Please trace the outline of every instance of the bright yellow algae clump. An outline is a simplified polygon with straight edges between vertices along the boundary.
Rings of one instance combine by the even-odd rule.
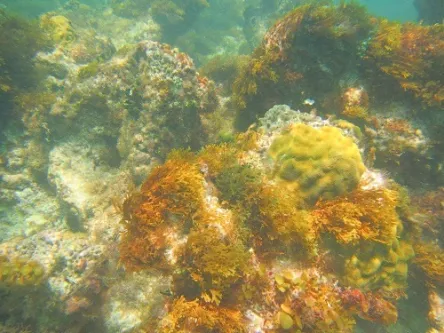
[[[205,305],[201,304],[196,300],[190,301],[186,301],[183,296],[175,300],[169,313],[162,320],[158,332],[163,333],[185,333],[192,332],[201,333],[208,332],[241,333],[246,333],[247,331],[243,324],[243,316],[240,311],[211,305]]]
[[[442,106],[444,102],[444,93],[442,73],[444,27],[439,24],[428,26],[409,23],[402,24],[382,19],[378,24],[374,37],[370,39],[365,58],[383,73],[396,81],[403,90],[411,93],[427,106],[436,107]],[[380,83],[384,77],[377,76]]]
[[[285,247],[285,251],[293,250],[301,254],[300,250],[302,249],[305,255],[311,256],[316,254],[317,250],[317,230],[314,218],[306,211],[297,207],[300,200],[294,193],[287,191],[280,186],[268,184],[269,185],[263,185],[254,198],[253,214],[250,219],[251,227],[253,233],[257,233],[263,242],[261,251],[268,247],[271,251],[275,251],[281,247]]]
[[[357,189],[351,193],[333,200],[318,202],[315,209],[312,213],[320,229],[325,232],[334,236],[337,243],[343,247],[347,253],[354,253],[345,260],[344,282],[348,285],[366,290],[382,289],[388,291],[397,291],[405,288],[408,271],[408,264],[414,253],[411,243],[406,240],[400,239],[403,234],[403,226],[398,214],[398,210],[400,202],[400,196],[397,191],[388,189],[375,189],[369,190]]]
[[[217,227],[207,227],[194,230],[189,234],[182,261],[185,269],[193,281],[198,285],[198,289],[203,298],[210,302],[219,303],[225,295],[223,294],[232,292],[231,287],[242,279],[243,275],[249,271],[249,260],[250,256],[246,249],[239,239],[229,240],[228,237],[223,238]],[[188,283],[186,292],[190,294],[192,283]]]
[[[340,130],[334,127],[324,127],[316,129],[304,124],[297,124],[288,128],[278,137],[274,140],[268,152],[275,162],[275,171],[278,177],[287,182],[290,186],[295,188],[307,202],[313,203],[320,199],[331,199],[337,196],[345,194],[355,189],[365,169],[358,147],[351,138],[344,136]]]
[[[243,150],[237,145],[224,144],[208,146],[196,154],[186,151],[175,151],[164,164],[155,168],[139,190],[126,199],[123,209],[126,230],[120,245],[121,259],[129,271],[149,269],[161,270],[171,276],[171,299],[167,302],[168,312],[159,320],[146,322],[146,332],[247,332],[253,327],[258,328],[267,320],[277,331],[351,332],[355,325],[354,316],[385,325],[396,322],[397,316],[396,308],[383,298],[397,296],[405,289],[409,262],[415,252],[404,233],[399,210],[403,203],[401,193],[390,188],[364,190],[357,178],[353,188],[344,187],[343,191],[350,191],[324,201],[325,193],[318,194],[321,199],[313,206],[307,207],[307,190],[296,182],[276,181],[266,176],[266,169],[243,160]],[[338,130],[329,128],[319,129],[299,125],[288,128],[273,144],[274,160],[282,164],[286,154],[302,165],[311,165],[321,173],[332,174],[341,181],[345,180],[336,169],[344,173],[355,170],[360,176],[364,168],[356,145]],[[340,269],[332,278],[320,275],[318,268],[291,268],[306,264],[309,258],[315,266],[331,269],[333,265]],[[308,145],[310,149],[305,156],[297,150],[304,151],[303,140],[315,142]],[[330,262],[335,256],[333,252],[337,253],[338,265]],[[355,165],[351,169],[344,165],[344,160]],[[319,255],[326,245],[329,251]],[[335,281],[340,281],[341,287],[336,286]],[[318,178],[312,185],[317,186]]]
[[[163,165],[154,169],[149,177],[143,184],[139,192],[134,193],[126,199],[123,206],[124,220],[126,224],[126,232],[120,246],[121,259],[129,270],[138,270],[150,267],[160,269],[168,269],[170,265],[166,262],[165,251],[176,242],[172,234],[180,236],[183,232],[192,222],[193,215],[201,208],[204,192],[204,179],[198,167],[193,161],[193,155],[186,152],[175,152],[170,155],[170,159]]]
[[[61,15],[46,14],[41,17],[40,21],[40,25],[42,29],[46,30],[49,34],[51,39],[55,42],[67,42],[71,41],[75,39],[75,34],[70,22],[66,17]]]
[[[437,245],[438,244],[430,243],[418,242],[420,243],[416,243],[414,247],[416,255],[414,262],[422,270],[426,277],[428,281],[435,285],[444,286],[444,250]]]
[[[318,202],[313,213],[318,225],[325,231],[334,235],[337,242],[341,244],[356,244],[362,240],[370,240],[389,245],[396,239],[397,233],[397,229],[401,222],[400,222],[397,211],[398,193],[392,190],[386,189],[365,190],[357,189],[350,194],[333,200]]]

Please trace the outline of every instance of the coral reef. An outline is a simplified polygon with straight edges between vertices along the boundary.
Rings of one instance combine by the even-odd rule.
[[[294,111],[283,105],[272,109],[262,121],[262,127],[237,136],[231,143],[209,145],[197,153],[185,150],[174,150],[163,164],[151,168],[150,174],[139,189],[130,191],[122,204],[115,204],[122,217],[122,226],[117,224],[118,217],[103,216],[101,212],[110,210],[112,192],[93,180],[106,173],[106,181],[111,182],[122,175],[109,164],[105,168],[99,142],[89,148],[72,139],[60,142],[50,149],[48,172],[50,182],[56,188],[57,198],[64,216],[63,225],[75,233],[41,231],[19,243],[24,244],[22,255],[41,260],[48,275],[49,296],[39,297],[41,301],[54,298],[54,309],[62,309],[61,319],[48,326],[57,329],[80,317],[82,328],[92,324],[88,316],[101,312],[104,319],[104,331],[113,332],[137,330],[174,332],[205,331],[250,332],[267,329],[282,332],[295,328],[303,332],[345,332],[354,330],[357,316],[374,325],[389,325],[397,320],[397,310],[393,303],[405,291],[407,268],[413,252],[407,232],[403,231],[401,215],[402,195],[385,183],[370,183],[378,179],[375,172],[366,171],[363,183],[356,183],[353,189],[330,198],[322,197],[315,206],[307,205],[303,189],[288,186],[273,175],[274,165],[270,152],[282,136],[299,127],[312,133],[334,133],[335,142],[347,143],[363,168],[356,142],[358,132],[353,126]],[[2,255],[9,256],[16,253],[16,241],[10,240],[3,245]],[[330,256],[343,267],[327,274],[329,251],[335,252]],[[117,254],[127,273],[108,266],[117,260]],[[328,147],[330,157],[338,150],[346,151],[341,143]],[[86,230],[97,238],[93,244],[85,234]],[[337,239],[336,244],[325,242],[329,235]],[[88,184],[94,188],[95,197],[92,201]],[[29,300],[26,308],[40,304]],[[380,266],[374,271],[375,260],[380,260]],[[100,242],[111,243],[111,251],[106,247]],[[47,250],[54,244],[59,251]],[[124,180],[119,186],[131,186]],[[144,296],[136,296],[141,289]],[[34,311],[34,317],[42,313]]]
[[[442,331],[443,244],[442,201],[442,126],[444,119],[437,110],[442,109],[442,25],[398,24],[370,16],[357,2],[278,0],[186,0],[133,0],[97,2],[69,1],[32,23],[0,11],[0,58],[0,111],[13,126],[2,126],[0,158],[0,330],[43,332],[214,332],[218,333],[400,331]],[[270,22],[288,10],[288,14],[277,20],[257,47]],[[234,125],[247,131],[236,134]],[[171,41],[172,47],[156,40]]]
[[[34,108],[38,110],[25,118],[27,128],[34,131],[37,138],[44,137],[48,140],[55,140],[59,138],[64,141],[80,132],[86,141],[102,142],[103,157],[110,166],[116,166],[124,159],[127,168],[131,169],[138,182],[148,174],[146,169],[155,158],[164,158],[169,149],[181,147],[199,148],[205,136],[201,123],[200,114],[213,111],[219,103],[212,82],[198,75],[195,70],[191,59],[184,54],[156,42],[144,42],[127,48],[108,61],[113,52],[112,44],[88,34],[82,34],[82,38],[73,43],[68,47],[59,46],[70,60],[75,62],[77,66],[61,61],[53,54],[41,56],[41,61],[47,63],[60,63],[68,69],[64,82],[65,88],[57,94],[55,103],[48,107],[45,100]],[[30,113],[30,104],[23,97],[21,107]],[[82,55],[73,51],[79,47],[96,52],[88,51]],[[43,91],[40,96],[46,96],[47,92]],[[47,80],[53,84],[53,80]]]
[[[346,76],[357,72],[356,66],[359,61],[359,55],[360,43],[369,36],[371,28],[370,18],[362,7],[354,3],[342,3],[337,7],[332,6],[329,2],[307,4],[294,9],[281,19],[277,21],[265,36],[260,46],[255,49],[249,64],[239,74],[233,86],[233,100],[239,111],[239,127],[245,126],[252,122],[257,114],[261,116],[268,108],[277,103],[295,103],[300,104],[307,98],[323,101],[332,92],[341,90],[340,81],[348,81]],[[329,106],[331,113],[331,102]]]
[[[344,268],[344,282],[348,285],[365,290],[382,290],[392,292],[405,289],[408,271],[408,264],[415,254],[411,242],[403,231],[403,226],[399,214],[399,208],[401,204],[400,196],[397,191],[384,188],[369,188],[362,184],[358,189],[348,195],[332,200],[318,203],[313,213],[322,231],[332,235],[337,243],[341,245],[345,257]],[[351,251],[353,255],[349,255]]]
[[[293,327],[303,332],[354,332],[355,322],[354,315],[375,323],[387,325],[395,323],[398,315],[396,307],[382,297],[371,293],[364,293],[358,289],[346,289],[336,286],[329,281],[328,277],[321,275],[315,270],[300,271],[292,269],[286,269],[275,275],[277,287],[284,295],[284,301],[280,300],[280,309],[278,316],[280,327],[286,331]]]
[[[0,103],[2,106],[0,116],[5,120],[2,125],[7,124],[12,115],[12,103],[13,99],[18,93],[30,90],[38,85],[40,76],[33,59],[37,52],[49,46],[50,42],[36,22],[30,22],[17,16],[8,13],[0,8]]]
[[[184,156],[176,159],[170,159],[165,165],[155,168],[148,179],[142,185],[140,193],[134,194],[123,203],[124,218],[127,222],[127,232],[120,246],[121,259],[129,270],[139,270],[148,267],[163,269],[171,268],[167,260],[168,254],[185,230],[189,229],[193,217],[201,207],[203,198],[204,189],[203,178],[198,168],[187,160],[188,153]]]
[[[346,311],[341,300],[341,291],[332,284],[323,276],[318,276],[314,271],[310,272],[300,272],[287,270],[275,276],[277,284],[284,293],[284,301],[281,302],[278,314],[280,327],[284,330],[288,330],[294,328],[304,331],[308,328],[307,332],[352,332],[355,322],[352,313]]]
[[[276,22],[253,53],[248,64],[241,69],[233,85],[232,103],[238,109],[236,126],[240,129],[245,129],[275,103],[283,103],[298,106],[304,111],[345,116],[374,141],[376,150],[368,152],[376,155],[376,166],[385,168],[398,175],[397,180],[405,184],[416,183],[408,174],[419,174],[421,179],[415,185],[424,182],[433,183],[432,179],[440,178],[438,171],[442,158],[425,137],[434,133],[425,133],[424,121],[430,113],[442,106],[441,95],[442,79],[438,73],[442,72],[442,25],[424,26],[411,23],[400,24],[370,17],[363,8],[354,3],[343,2],[337,6],[325,2],[318,4],[312,3],[298,7]],[[393,160],[388,148],[400,152],[399,161]],[[440,118],[426,124],[431,129],[437,127],[432,122],[442,124]],[[403,132],[389,133],[394,127],[405,128]],[[435,142],[442,142],[436,131]],[[381,120],[382,116],[386,118],[392,116],[395,120]],[[366,133],[362,130],[370,128]]]
[[[428,316],[432,324],[432,328],[426,332],[430,333],[436,333],[442,331],[444,328],[444,315],[443,311],[444,301],[441,291],[433,290],[429,293],[430,310]]]
[[[131,3],[122,1],[111,3],[109,7],[95,6],[90,3],[87,5],[83,3],[73,1],[69,1],[61,8],[54,13],[68,18],[77,35],[75,36],[83,38],[83,34],[87,35],[95,33],[103,38],[109,38],[117,49],[145,40],[159,41],[160,37],[160,27],[153,19],[148,12],[146,2],[137,8],[136,17],[123,15],[117,10],[113,10],[114,5],[120,6]],[[137,3],[132,1],[133,4]]]
[[[348,285],[365,290],[381,289],[388,291],[405,290],[408,271],[408,264],[415,254],[410,241],[400,239],[405,237],[403,233],[403,227],[398,213],[399,201],[397,192],[389,189],[369,189],[363,190],[361,185],[359,189],[348,195],[329,201],[322,201],[317,204],[313,214],[322,231],[332,235],[337,243],[342,246],[346,259],[344,265],[344,282]],[[350,251],[354,254],[349,256]]]
[[[0,256],[0,289],[23,286],[28,286],[39,285],[42,281],[45,273],[42,267],[37,262],[29,261],[24,260],[19,258],[15,258],[11,259],[4,256]]]
[[[115,333],[136,331],[141,324],[159,316],[163,315],[163,308],[165,305],[165,298],[163,293],[168,290],[170,281],[163,276],[144,273],[135,273],[127,276],[123,276],[107,290],[106,297],[106,301],[103,308],[106,327],[105,331]]]
[[[429,289],[440,288],[444,285],[444,276],[443,272],[444,264],[444,253],[442,239],[443,228],[442,217],[442,208],[443,210],[442,198],[443,190],[440,188],[435,191],[427,192],[412,198],[412,201],[415,205],[415,213],[412,218],[415,224],[416,232],[416,241],[413,245],[415,250],[416,255],[413,262],[422,274],[423,274]]]
[[[303,123],[314,128],[333,125],[330,121],[322,118],[312,113],[307,113],[293,110],[287,105],[275,105],[265,113],[264,117],[259,119],[260,130],[264,132],[264,135],[268,135],[272,138],[274,133],[281,133],[285,129],[290,127],[290,125]],[[348,136],[355,137],[354,133],[343,133]]]
[[[44,329],[58,331],[76,321],[79,327],[86,325],[90,320],[83,313],[94,314],[94,310],[101,301],[100,296],[103,286],[105,253],[105,246],[92,243],[90,239],[84,235],[74,234],[70,232],[49,229],[23,239],[17,238],[0,244],[0,254],[2,261],[2,274],[7,272],[4,268],[9,270],[10,277],[13,281],[7,281],[6,289],[2,285],[1,292],[3,301],[0,310],[1,316],[9,318],[9,323],[24,324],[34,327],[33,331]]]
[[[1,201],[0,208],[0,227],[1,233],[0,238],[2,241],[19,236],[29,236],[48,227],[59,225],[60,206],[56,198],[50,195],[46,189],[42,187],[38,181],[39,177],[34,170],[43,168],[42,174],[47,167],[47,160],[45,154],[36,146],[29,142],[25,142],[16,146],[4,155],[5,167],[0,171],[1,179],[1,184],[0,195]]]
[[[52,13],[49,13],[42,16],[40,20],[40,27],[48,34],[50,39],[55,43],[68,43],[74,40],[76,37],[74,30],[69,20],[65,17],[61,15],[56,15]]]
[[[371,166],[384,169],[393,174],[393,179],[401,184],[420,189],[426,184],[429,186],[434,186],[434,184],[441,184],[443,180],[441,176],[440,167],[442,159],[440,151],[441,141],[436,133],[434,133],[434,126],[430,124],[436,120],[429,119],[426,121],[405,116],[403,118],[395,114],[391,117],[383,116],[372,116],[364,127],[363,132],[369,143],[367,151],[367,163]],[[439,125],[439,119],[435,121]]]
[[[442,107],[444,99],[443,83],[442,78],[439,73],[442,67],[443,57],[442,53],[444,36],[444,29],[441,25],[429,26],[422,26],[409,23],[402,24],[382,20],[378,25],[376,33],[369,42],[365,58],[383,73],[387,75],[390,81],[396,81],[403,90],[411,93],[417,98],[428,106],[435,106]],[[378,81],[383,81],[388,79],[381,78],[377,78]]]
[[[363,87],[350,87],[346,89],[342,95],[343,110],[342,113],[345,117],[363,119],[367,119],[368,115],[368,108],[369,98],[367,93]]]
[[[414,248],[416,255],[414,262],[421,269],[425,275],[428,281],[434,285],[438,285],[442,286],[444,283],[444,275],[443,271],[444,265],[444,250],[435,244],[420,243],[416,243]]]
[[[334,235],[337,242],[345,245],[350,244],[355,245],[361,241],[369,240],[384,244],[391,246],[396,239],[398,234],[397,230],[401,222],[396,211],[398,199],[398,195],[395,191],[386,189],[379,189],[365,190],[359,188],[349,194],[336,199],[317,202],[314,212],[317,223],[321,225],[323,230]]]
[[[141,325],[152,331],[220,331],[247,332],[267,329],[279,332],[294,329],[304,332],[351,332],[355,328],[357,316],[376,325],[389,325],[397,322],[398,312],[394,302],[402,296],[407,284],[408,265],[414,254],[409,233],[404,230],[401,211],[405,200],[395,187],[390,188],[386,183],[378,183],[376,175],[366,175],[362,183],[356,182],[353,189],[330,198],[324,197],[314,207],[305,205],[304,189],[287,186],[273,179],[268,155],[279,138],[295,128],[302,128],[308,131],[334,133],[335,137],[327,142],[347,142],[364,170],[358,148],[351,137],[345,137],[342,130],[317,117],[297,114],[285,107],[272,109],[263,124],[273,117],[281,119],[280,125],[265,127],[238,136],[233,143],[207,146],[197,154],[181,151],[173,152],[164,164],[155,168],[140,189],[134,192],[124,201],[125,232],[121,241],[121,260],[128,270],[154,271],[159,270],[170,275],[172,279],[168,312],[158,321],[148,321]],[[323,275],[330,265],[329,259],[343,267],[332,271],[330,275]],[[339,144],[329,148],[329,156],[345,149]],[[305,118],[306,123],[317,122],[317,129],[298,122]],[[229,326],[222,320],[228,313],[232,319]],[[324,142],[305,135],[306,141]],[[305,268],[296,268],[304,262],[313,263]],[[286,121],[292,118],[295,123],[289,127]],[[328,235],[332,235],[336,242],[328,242]],[[332,250],[331,259],[324,256]]]
[[[360,317],[367,320],[388,325],[396,323],[398,316],[398,312],[396,306],[379,296],[371,293],[364,293],[358,289],[344,289],[340,296],[345,308],[354,312]]]
[[[396,181],[418,187],[423,183],[433,184],[437,178],[441,184],[439,166],[442,162],[440,150],[442,139],[438,131],[443,121],[434,110],[442,107],[441,95],[442,79],[438,73],[442,72],[442,25],[426,26],[410,23],[403,24],[369,17],[364,8],[353,2],[343,2],[336,7],[329,1],[322,3],[309,3],[296,8],[280,19],[269,30],[251,56],[247,65],[242,67],[232,86],[232,105],[237,109],[236,128],[244,130],[260,117],[274,104],[283,103],[299,107],[302,111],[345,117],[360,129],[375,145],[368,150],[369,159],[376,158],[374,166],[384,168],[397,175]],[[400,155],[393,159],[392,152]],[[416,180],[411,174],[420,175]]]
[[[182,297],[173,302],[169,315],[163,318],[158,331],[162,333],[169,333],[178,332],[182,333],[189,332],[216,332],[239,333],[243,333],[247,330],[241,325],[242,319],[242,315],[239,311],[220,308],[210,305],[203,305],[196,301],[187,301]]]
[[[365,168],[362,162],[358,148],[352,140],[342,135],[341,131],[333,127],[323,127],[319,129],[315,129],[303,124],[297,124],[284,131],[281,135],[274,140],[268,152],[275,162],[275,174],[296,190],[307,202],[314,203],[320,198],[327,199],[350,192],[356,187]]]
[[[412,198],[412,202],[417,208],[416,220],[421,228],[423,235],[426,236],[433,241],[438,241],[441,246],[443,244],[439,241],[443,239],[444,231],[444,188],[439,188],[434,191],[427,192],[420,195],[414,196]]]
[[[421,156],[427,156],[431,144],[429,143],[420,129],[413,128],[411,124],[406,119],[388,118],[374,118],[372,121],[373,125],[366,126],[365,133],[370,140],[372,145],[377,148],[377,155],[376,159],[381,167],[389,164],[389,159],[399,158],[403,154],[410,153]]]
[[[86,27],[79,28],[79,18],[71,13],[48,13],[39,21],[43,29],[56,45],[50,50],[43,48],[32,61],[32,67],[22,66],[34,76],[34,68],[44,71],[37,88],[29,76],[29,91],[21,86],[7,97],[14,106],[24,125],[22,132],[6,131],[1,142],[0,189],[0,222],[1,238],[0,255],[3,263],[15,262],[16,257],[23,258],[25,274],[28,272],[27,263],[37,263],[43,267],[45,282],[26,296],[20,291],[8,286],[0,298],[11,307],[0,306],[1,316],[11,324],[29,325],[33,331],[68,331],[75,323],[79,330],[102,332],[106,330],[118,332],[138,326],[159,309],[157,298],[151,297],[155,303],[148,312],[149,302],[143,303],[147,312],[134,312],[129,320],[126,313],[130,306],[114,293],[123,286],[118,283],[108,298],[104,297],[105,291],[115,283],[121,280],[116,241],[122,228],[115,210],[122,209],[120,197],[139,179],[143,179],[153,167],[152,162],[163,157],[174,146],[199,148],[205,135],[200,119],[201,113],[210,112],[217,106],[218,98],[211,81],[198,75],[190,58],[177,50],[152,41],[126,46],[117,53],[110,39]],[[138,279],[137,286],[144,281],[155,288],[160,288],[160,279]],[[156,132],[157,123],[162,123],[164,133]],[[15,274],[16,278],[24,281],[31,276]],[[23,61],[35,55],[23,51]],[[183,138],[175,132],[182,127]],[[96,321],[97,316],[104,316],[104,321]],[[196,131],[186,129],[188,125],[195,127]],[[91,15],[84,7],[79,11]],[[31,41],[28,48],[37,48]],[[20,29],[20,21],[13,23]],[[35,34],[40,33],[37,24]]]
[[[345,262],[345,283],[350,286],[357,287],[363,290],[368,290],[381,289],[387,292],[395,292],[404,290],[406,286],[408,271],[408,263],[413,257],[415,253],[412,247],[408,242],[395,240],[394,244],[390,246],[381,246],[375,243],[367,245],[363,250],[359,251]]]

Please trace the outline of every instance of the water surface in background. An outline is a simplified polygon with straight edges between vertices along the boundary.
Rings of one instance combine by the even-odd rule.
[[[404,22],[407,21],[415,21],[417,18],[417,13],[415,9],[413,4],[413,0],[360,0],[360,2],[366,6],[369,10],[372,13],[379,16],[383,16],[391,20],[396,20]]]
[[[358,0],[363,4],[375,15],[383,16],[391,20],[408,21],[415,21],[417,17],[416,11],[413,5],[413,0]],[[0,0],[0,8],[4,8],[21,13],[28,16],[34,16],[39,15],[47,11],[54,10],[68,1],[66,0],[44,0],[39,1],[25,0]],[[106,4],[107,0],[83,0],[82,3],[94,6]],[[248,4],[252,0],[238,0]]]

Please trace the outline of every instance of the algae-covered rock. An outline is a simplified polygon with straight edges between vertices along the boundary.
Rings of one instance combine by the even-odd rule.
[[[18,16],[10,14],[0,7],[0,106],[0,116],[2,119],[0,126],[2,130],[1,134],[4,134],[3,128],[9,121],[17,116],[13,111],[13,101],[17,94],[24,92],[39,85],[39,73],[36,68],[34,61],[34,57],[38,51],[44,50],[50,44],[46,35],[36,22],[26,20]],[[4,140],[3,136],[0,140]]]
[[[305,5],[296,6],[274,24],[265,35],[261,43],[253,53],[249,64],[241,70],[233,86],[233,100],[239,110],[239,119],[240,127],[250,124],[257,115],[262,115],[268,108],[277,103],[301,103],[308,97],[312,98],[316,103],[317,110],[322,112],[324,107],[328,105],[328,112],[332,112],[332,103],[322,103],[327,94],[340,88],[339,84],[346,73],[357,73],[357,54],[362,46],[361,42],[367,38],[371,28],[370,23],[370,18],[363,7],[356,2],[336,6],[331,2],[309,2]]]
[[[158,316],[162,311],[162,307],[164,307],[165,298],[161,292],[168,289],[170,280],[160,275],[151,275],[144,273],[138,273],[126,277],[116,283],[108,290],[106,299],[103,307],[106,332],[113,333],[130,332],[152,317]]]
[[[316,129],[303,124],[296,124],[286,130],[274,140],[269,150],[269,154],[275,162],[275,172],[277,177],[286,182],[300,192],[307,201],[313,203],[320,198],[329,199],[352,191],[357,185],[365,169],[358,148],[351,138],[345,137],[338,128],[326,127]]]
[[[57,15],[53,13],[49,13],[42,16],[40,20],[40,24],[41,28],[45,30],[49,36],[51,40],[52,40],[56,43],[65,42],[69,42],[73,41],[76,37],[75,31],[74,30],[69,19],[61,15]]]
[[[277,271],[277,276],[286,283],[276,285],[283,296],[277,301],[280,305],[276,315],[277,326],[282,329],[277,332],[342,332],[354,332],[355,320],[352,313],[344,305],[342,301],[342,289],[334,287],[328,277],[324,275],[315,269],[301,270],[287,268],[283,271]]]
[[[433,324],[434,329],[432,327],[427,333],[436,333],[444,331],[444,297],[442,289],[434,289],[434,288],[429,291],[429,297],[430,310],[428,315],[429,319]]]
[[[39,285],[43,280],[45,273],[44,269],[40,264],[36,262],[31,260],[27,260],[19,258],[10,259],[5,256],[0,256],[0,287],[8,287],[6,288],[25,286],[32,286]]]
[[[128,45],[111,58],[114,48],[107,41],[86,33],[62,50],[75,66],[64,64],[68,69],[68,73],[63,81],[63,89],[56,90],[54,101],[48,105],[35,105],[38,110],[31,115],[28,106],[37,103],[23,103],[25,125],[29,130],[33,129],[33,134],[46,136],[47,140],[78,141],[80,137],[83,141],[94,142],[94,146],[101,147],[95,163],[116,167],[120,165],[126,166],[139,182],[146,176],[152,161],[164,157],[170,149],[179,147],[197,149],[201,146],[206,136],[201,121],[201,114],[213,111],[219,102],[213,83],[198,74],[192,60],[186,55],[167,45],[149,41],[142,42],[136,45]],[[40,61],[51,63],[65,62],[51,55],[41,57]],[[55,81],[48,78],[48,86],[52,87]]]
[[[417,25],[410,23],[401,24],[397,22],[390,22],[386,20],[381,20],[376,28],[375,36],[369,41],[365,59],[381,71],[381,75],[377,75],[374,79],[378,82],[389,82],[395,87],[397,86],[410,93],[419,101],[424,104],[424,110],[428,107],[432,110],[437,107],[442,109],[444,102],[444,95],[442,71],[444,29],[443,25],[436,24],[431,26]]]
[[[432,285],[436,285],[440,286],[444,285],[444,253],[443,249],[439,245],[432,243],[419,242],[414,245],[415,252],[417,255],[415,258],[414,263],[422,270],[425,275],[427,279]]]
[[[396,191],[383,188],[368,188],[363,191],[362,186],[351,193],[332,200],[318,202],[313,213],[318,224],[322,227],[323,231],[330,233],[339,244],[347,245],[357,245],[361,241],[367,241],[371,240],[389,246],[396,242],[401,223],[398,214],[397,209],[400,202],[400,194]],[[367,178],[367,172],[364,178]]]

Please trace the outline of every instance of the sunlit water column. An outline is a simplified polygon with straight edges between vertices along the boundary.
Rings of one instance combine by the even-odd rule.
[[[417,21],[417,12],[413,4],[413,0],[358,0],[368,8],[370,12],[374,14],[374,15],[383,16],[391,20],[397,20],[402,22],[409,21]],[[339,2],[338,0],[335,2]]]

